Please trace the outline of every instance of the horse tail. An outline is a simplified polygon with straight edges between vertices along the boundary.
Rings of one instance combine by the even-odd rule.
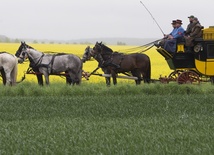
[[[16,85],[17,78],[18,68],[18,61],[14,56],[15,60],[14,67],[11,72],[11,83],[12,87],[14,85]]]
[[[79,76],[78,80],[79,79],[77,83],[78,85],[81,84],[82,78],[83,67],[83,63],[80,58],[79,64],[80,63],[78,71],[78,78]]]
[[[149,57],[147,55],[147,60],[145,60],[147,63],[143,78],[145,84],[146,83],[150,83],[151,79],[151,62]]]
[[[150,83],[151,79],[151,63],[149,58],[148,67],[146,73],[146,82],[149,83]]]
[[[76,68],[75,71],[76,69],[75,73],[76,73],[74,80],[73,78],[75,84],[80,85],[82,80],[82,75],[83,67],[83,63],[81,59],[79,57],[75,56],[77,61],[76,62]]]

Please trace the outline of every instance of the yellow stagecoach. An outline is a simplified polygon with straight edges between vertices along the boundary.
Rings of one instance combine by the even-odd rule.
[[[191,50],[191,52],[186,52],[185,49],[185,44],[183,43],[178,43],[176,53],[172,54],[171,54],[161,47],[157,48],[156,50],[164,57],[168,64],[168,65],[173,72],[169,75],[164,77],[160,77],[160,81],[166,83],[170,81],[175,81],[181,84],[186,83],[199,83],[202,81],[209,81],[214,82],[214,26],[211,26],[208,28],[203,29],[203,38],[198,38],[194,40],[194,46]]]

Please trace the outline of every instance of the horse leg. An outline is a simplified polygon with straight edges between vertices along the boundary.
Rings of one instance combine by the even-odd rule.
[[[18,68],[17,63],[18,63],[16,59],[15,60],[14,67],[13,68],[10,75],[11,79],[11,85],[14,86],[17,84],[17,74]]]
[[[49,85],[49,75],[45,75],[45,79],[46,85]]]
[[[82,76],[82,67],[76,74],[76,82],[75,80],[76,85],[80,85],[81,84]]]
[[[143,75],[144,83],[150,83],[151,79],[151,70],[150,65],[147,70],[146,70],[142,73]]]
[[[111,73],[113,81],[113,84],[116,85],[117,83],[116,75],[117,77],[117,75],[115,71],[112,71]]]
[[[102,69],[105,75],[106,74],[111,74],[111,73],[110,69],[106,68],[102,68]],[[109,86],[110,86],[111,82],[111,78],[110,77],[106,77],[105,79],[106,81],[106,85]]]
[[[71,85],[72,81],[72,80],[69,74],[68,75],[68,71],[65,71],[66,80],[66,84],[67,84]]]
[[[82,77],[82,69],[78,71],[74,71],[72,70],[68,71],[69,77],[69,78],[72,82],[71,83],[72,85],[77,84],[75,85],[80,85]]]
[[[11,77],[10,74],[12,73],[5,71],[6,79],[6,85],[12,85]]]
[[[46,86],[47,85],[49,85],[49,74],[47,72],[43,72],[45,79]]]
[[[134,69],[136,70],[132,70],[131,72],[133,76],[138,78],[139,79],[135,80],[136,85],[140,85],[141,83],[141,75],[138,69]]]
[[[39,72],[38,73],[37,75],[36,73],[37,80],[39,85],[42,86],[43,86],[43,78],[41,73],[40,75],[40,72],[38,68],[32,68],[35,73]]]
[[[43,79],[42,74],[37,74],[36,77],[37,75],[37,80],[39,85],[43,86]]]
[[[146,70],[145,71],[145,76],[144,74],[145,79],[144,77],[144,83],[150,83],[151,81],[151,65],[150,60]]]
[[[111,78],[109,77],[104,78],[106,79],[106,85],[109,86],[110,86],[111,80]]]
[[[3,68],[1,71],[1,73],[3,84],[4,85],[6,85],[6,76]]]

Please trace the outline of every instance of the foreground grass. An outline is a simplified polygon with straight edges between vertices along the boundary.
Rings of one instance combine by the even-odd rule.
[[[144,84],[137,86],[133,83],[120,82],[117,86],[113,86],[107,87],[106,86],[104,82],[96,83],[90,84],[92,83],[82,83],[81,86],[71,86],[67,85],[64,83],[53,83],[49,86],[40,86],[33,82],[24,82],[20,84],[19,84],[15,87],[6,87],[2,85],[0,85],[0,96],[13,96],[11,97],[18,96],[31,96],[29,97],[36,96],[34,97],[43,96],[77,96],[75,95],[87,96],[102,95],[100,96],[107,95],[129,95],[127,94],[134,95],[175,95],[173,94],[183,95],[188,94],[188,95],[192,94],[194,95],[198,94],[205,95],[210,94],[214,94],[214,86],[209,83],[198,85],[178,85],[177,83],[165,84],[156,83],[148,84]]]
[[[13,88],[9,87],[1,87],[0,92],[1,96],[0,103],[0,154],[212,154],[214,151],[214,129],[213,120],[214,122],[213,87],[210,85],[194,86],[190,85],[166,85],[154,84],[137,86],[123,84],[113,87],[106,87],[103,83],[91,85],[84,84],[79,87],[70,87],[63,84],[55,84],[48,87],[41,87],[26,83]]]

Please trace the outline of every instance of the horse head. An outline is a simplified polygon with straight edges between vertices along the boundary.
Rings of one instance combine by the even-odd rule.
[[[90,46],[87,46],[83,55],[82,60],[84,64],[86,60],[87,61],[90,60],[93,55],[93,50],[94,49],[90,48]]]
[[[97,41],[93,49],[97,52],[101,53],[102,54],[112,54],[113,52],[113,50],[105,45],[101,42],[99,44]]]
[[[22,51],[25,46],[25,42],[21,42],[21,44],[15,54],[16,57],[19,57]]]
[[[15,54],[15,56],[19,58],[18,61],[20,63],[21,63],[28,57],[27,53],[27,49],[34,49],[34,48],[28,45],[24,42],[21,42],[21,44]]]
[[[95,45],[93,48],[94,53],[101,53],[102,49],[101,44],[102,46],[102,42],[98,43],[97,41]]]
[[[28,47],[28,46],[25,42],[21,42],[21,44],[15,54],[15,56],[19,58],[18,61],[20,63],[22,63],[27,57],[26,51]]]

